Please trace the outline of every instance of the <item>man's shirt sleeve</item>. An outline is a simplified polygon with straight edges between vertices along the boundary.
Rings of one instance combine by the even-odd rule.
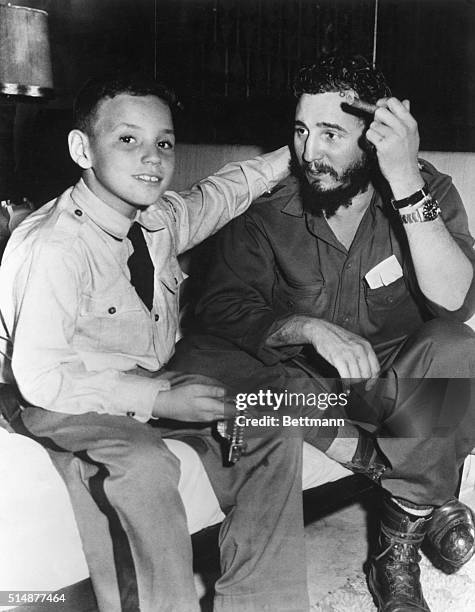
[[[454,311],[450,311],[435,303],[426,299],[427,306],[435,316],[451,319],[462,322],[467,321],[475,312],[475,252],[473,248],[474,240],[470,233],[467,215],[459,194],[450,177],[444,174],[437,172],[433,166],[424,161],[423,175],[429,185],[432,192],[438,201],[442,212],[442,218],[450,234],[471,263],[473,272],[472,281],[465,298],[464,302],[460,308]]]
[[[43,242],[34,246],[27,258],[21,265],[12,284],[12,338],[13,344],[12,371],[20,391],[27,402],[45,409],[75,414],[91,411],[121,415],[129,414],[142,421],[149,420],[157,392],[169,389],[168,381],[141,377],[133,374],[112,369],[101,371],[88,371],[74,345],[74,336],[85,273],[78,263],[79,257],[76,251],[55,243]]]

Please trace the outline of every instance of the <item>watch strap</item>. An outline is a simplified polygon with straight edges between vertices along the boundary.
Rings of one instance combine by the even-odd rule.
[[[394,209],[397,210],[418,204],[425,198],[431,195],[427,183],[424,183],[424,186],[419,190],[407,197],[397,200],[391,198],[391,203]]]

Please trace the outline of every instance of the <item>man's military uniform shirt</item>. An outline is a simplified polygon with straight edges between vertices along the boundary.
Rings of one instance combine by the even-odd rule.
[[[471,285],[464,303],[458,311],[450,312],[427,300],[418,288],[404,229],[396,211],[375,192],[370,205],[364,215],[349,250],[337,240],[325,218],[304,212],[297,179],[289,176],[270,195],[261,197],[241,218],[235,220],[219,234],[215,264],[208,277],[205,293],[198,306],[197,314],[205,332],[227,339],[269,365],[298,354],[302,347],[268,347],[265,343],[270,331],[278,321],[289,315],[302,314],[320,318],[332,322],[370,340],[381,362],[397,344],[429,318],[439,316],[465,321],[473,314],[475,307],[475,280]],[[423,162],[422,174],[440,205],[444,222],[456,242],[475,266],[475,254],[465,211],[459,196],[449,176],[440,173],[429,163]],[[371,270],[392,256],[396,258],[401,270],[400,276],[389,283],[372,288],[365,277]]]

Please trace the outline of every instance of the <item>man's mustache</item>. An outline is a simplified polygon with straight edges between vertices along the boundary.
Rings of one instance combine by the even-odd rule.
[[[337,180],[339,177],[337,171],[332,167],[324,163],[312,162],[310,163],[304,163],[303,167],[304,171],[310,173],[310,174],[315,173],[324,173],[328,174]]]

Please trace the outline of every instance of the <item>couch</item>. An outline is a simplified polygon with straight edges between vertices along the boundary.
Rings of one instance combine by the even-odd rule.
[[[3,501],[0,505],[0,590],[54,590],[86,580],[88,571],[66,489],[43,448],[29,439],[8,431],[5,423],[0,424],[0,486]],[[222,514],[198,456],[193,449],[178,441],[169,441],[170,450],[178,456],[182,465],[180,489],[187,513],[189,532],[195,533],[210,525],[221,522]],[[246,159],[260,153],[262,149],[250,146],[181,144],[177,146],[177,166],[172,189],[183,190],[197,180],[208,175],[228,161]],[[420,156],[452,176],[466,206],[472,234],[475,234],[475,153],[423,152]],[[348,471],[306,444],[304,450],[304,471],[302,487],[307,489],[349,476]],[[466,462],[462,483],[462,493],[475,502],[475,461],[470,457]]]

